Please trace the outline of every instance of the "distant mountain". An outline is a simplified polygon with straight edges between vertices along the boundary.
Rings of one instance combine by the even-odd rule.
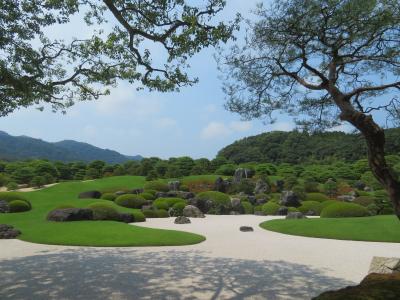
[[[47,142],[42,140],[24,136],[12,136],[0,130],[0,159],[15,160],[38,158],[47,159],[53,161],[61,161],[65,162],[82,161],[87,162],[95,160],[101,160],[111,164],[120,163],[130,160],[140,160],[144,158],[139,155],[133,156],[127,156],[112,150],[106,149],[102,149],[86,143],[70,140],[66,140],[54,143]]]
[[[367,157],[367,150],[364,138],[359,134],[352,134],[341,132],[333,132],[311,133],[295,131],[288,132],[274,131],[244,138],[237,141],[219,151],[218,156],[222,156],[236,163],[255,162],[288,163],[298,163],[331,159],[343,160],[351,162]],[[400,153],[400,128],[385,129],[386,142],[385,147],[387,155]]]

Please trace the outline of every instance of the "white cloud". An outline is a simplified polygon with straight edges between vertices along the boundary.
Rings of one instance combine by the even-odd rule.
[[[231,132],[231,131],[225,124],[221,122],[217,122],[213,121],[208,124],[201,132],[201,138],[206,139],[211,139],[219,137],[223,137],[228,136]]]
[[[233,131],[240,132],[244,132],[250,130],[252,127],[252,123],[249,121],[235,121],[230,123],[230,127]]]
[[[171,128],[177,126],[177,121],[174,119],[167,117],[161,117],[163,118],[156,119],[153,124],[157,129],[166,129]]]

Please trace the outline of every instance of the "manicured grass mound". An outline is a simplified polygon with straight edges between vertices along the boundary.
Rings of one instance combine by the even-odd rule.
[[[153,206],[158,209],[163,209],[167,210],[171,207],[178,203],[181,203],[186,204],[186,200],[185,200],[181,198],[158,198],[153,202]]]
[[[104,193],[103,195],[102,193],[101,199],[112,201],[114,201],[117,197],[118,196],[113,193]]]
[[[168,192],[169,190],[169,189],[168,185],[164,182],[160,181],[150,181],[146,183],[145,182],[144,189],[147,190],[155,190],[161,192]]]
[[[19,200],[14,200],[9,202],[9,208],[11,213],[24,212],[29,211],[31,208],[27,201]]]
[[[323,202],[329,200],[329,197],[327,195],[320,193],[307,193],[306,196],[306,200],[308,201],[312,201]]]
[[[89,205],[87,207],[93,211],[93,219],[96,220],[118,220],[119,214],[117,210],[111,205],[108,203],[96,202],[98,203],[93,203]]]
[[[360,196],[355,199],[354,199],[353,203],[361,205],[366,207],[372,204],[375,204],[375,198],[370,196]]]
[[[138,194],[146,200],[153,200],[155,199],[155,195],[151,194],[153,193],[144,192],[140,194]]]
[[[315,201],[303,201],[300,207],[298,207],[298,211],[302,212],[301,213],[305,214],[310,211],[312,211],[316,213],[318,215],[320,215],[322,209],[322,205],[321,202]]]
[[[273,202],[267,202],[269,203],[265,203],[262,207],[262,211],[264,214],[265,215],[276,215],[280,207],[279,205]]]
[[[309,219],[287,220],[283,219],[266,221],[259,225],[263,228],[272,231],[286,234],[310,237],[333,239],[364,241],[389,242],[400,242],[400,223],[396,216],[372,216],[374,217],[354,218],[327,218],[323,219],[317,218]]]
[[[122,222],[106,221],[48,222],[45,217],[48,213],[56,207],[63,206],[82,208],[94,203],[103,201],[98,199],[78,199],[78,194],[84,191],[92,190],[107,191],[116,191],[143,187],[145,181],[144,177],[136,176],[120,176],[116,177],[110,177],[88,182],[64,182],[45,189],[32,192],[22,193],[32,203],[33,209],[24,213],[13,213],[0,214],[0,224],[8,224],[20,229],[22,233],[18,238],[25,241],[36,243],[59,245],[90,246],[106,247],[113,246],[166,246],[196,244],[205,240],[203,236],[186,232],[156,229],[130,225]],[[136,209],[119,206],[110,201],[102,200],[106,203],[113,206],[121,213],[133,213],[136,222],[145,220],[143,213]]]
[[[144,211],[143,209],[143,214],[144,214],[146,218],[165,218],[169,217],[169,215],[167,211],[163,209],[151,210],[153,209],[145,209]]]
[[[200,200],[206,201],[208,200],[212,201],[214,205],[222,206],[226,206],[230,205],[230,197],[226,194],[221,192],[215,191],[206,191],[208,192],[204,192],[197,194],[196,198]]]
[[[369,215],[369,214],[368,210],[364,207],[360,205],[352,203],[341,202],[337,202],[339,203],[332,204],[324,208],[321,212],[321,218],[333,218],[354,217],[364,217]]]
[[[142,196],[134,194],[126,194],[124,195],[118,196],[115,200],[115,202],[117,205],[129,208],[141,208],[146,202],[146,201]]]

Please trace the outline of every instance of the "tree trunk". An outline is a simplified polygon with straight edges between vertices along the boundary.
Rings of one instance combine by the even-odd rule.
[[[368,151],[368,159],[370,167],[374,175],[377,179],[386,189],[393,204],[394,209],[397,216],[400,220],[400,182],[388,166],[385,159],[384,154],[385,137],[384,130],[378,125],[374,121],[371,116],[365,114],[352,109],[342,110],[342,112],[340,118],[350,123],[358,129],[362,133],[366,140]]]

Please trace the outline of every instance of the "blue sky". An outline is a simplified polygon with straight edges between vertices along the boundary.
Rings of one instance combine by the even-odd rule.
[[[0,119],[0,129],[14,135],[25,135],[53,142],[68,139],[86,142],[102,148],[112,149],[128,155],[140,154],[147,157],[154,156],[165,158],[187,155],[196,158],[204,157],[213,158],[219,149],[240,138],[273,130],[290,130],[294,127],[291,119],[281,116],[275,124],[267,125],[260,121],[242,122],[239,116],[226,111],[223,106],[225,101],[218,75],[213,49],[206,49],[190,60],[191,69],[189,73],[200,78],[198,85],[182,89],[180,93],[151,93],[144,91],[137,92],[135,88],[123,82],[108,95],[96,101],[79,103],[68,110],[66,115],[59,113],[53,113],[47,108],[43,113],[33,108],[20,110],[6,117]],[[252,17],[250,11],[259,0],[229,0],[227,7],[221,17],[227,20],[232,19],[237,12],[248,18]]]

